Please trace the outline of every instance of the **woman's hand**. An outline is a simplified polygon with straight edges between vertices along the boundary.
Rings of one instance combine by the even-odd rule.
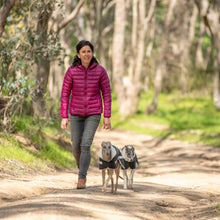
[[[67,129],[67,126],[69,122],[68,118],[63,118],[61,122],[61,128],[63,129]]]
[[[104,118],[103,122],[104,126],[104,129],[111,129],[111,125],[110,118]]]

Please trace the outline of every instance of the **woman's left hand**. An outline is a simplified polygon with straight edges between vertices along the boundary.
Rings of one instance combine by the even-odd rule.
[[[67,126],[69,122],[68,118],[63,118],[61,122],[61,128],[63,129],[67,129]]]
[[[103,122],[104,126],[104,129],[111,129],[111,125],[110,118],[104,118]]]

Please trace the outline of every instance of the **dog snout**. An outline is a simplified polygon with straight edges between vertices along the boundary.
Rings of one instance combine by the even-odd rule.
[[[133,152],[129,152],[129,154],[128,154],[130,158],[133,158],[134,156],[134,152],[132,151]]]
[[[110,155],[110,151],[107,151],[106,154],[108,157]]]

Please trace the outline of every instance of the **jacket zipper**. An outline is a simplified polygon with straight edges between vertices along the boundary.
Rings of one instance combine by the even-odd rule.
[[[84,111],[86,117],[87,114],[87,70],[86,68],[85,75],[85,81],[84,96]]]

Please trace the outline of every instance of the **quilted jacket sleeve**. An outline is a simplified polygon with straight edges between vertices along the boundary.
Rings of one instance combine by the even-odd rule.
[[[100,85],[103,99],[104,107],[104,117],[109,118],[111,117],[111,100],[112,102],[111,95],[111,91],[109,78],[107,74],[107,73],[103,67],[103,70],[101,74]]]
[[[72,80],[71,71],[71,67],[69,67],[65,75],[62,87],[61,96],[61,110],[60,108],[61,113],[61,117],[64,118],[68,118],[68,113],[69,101],[72,88]]]

